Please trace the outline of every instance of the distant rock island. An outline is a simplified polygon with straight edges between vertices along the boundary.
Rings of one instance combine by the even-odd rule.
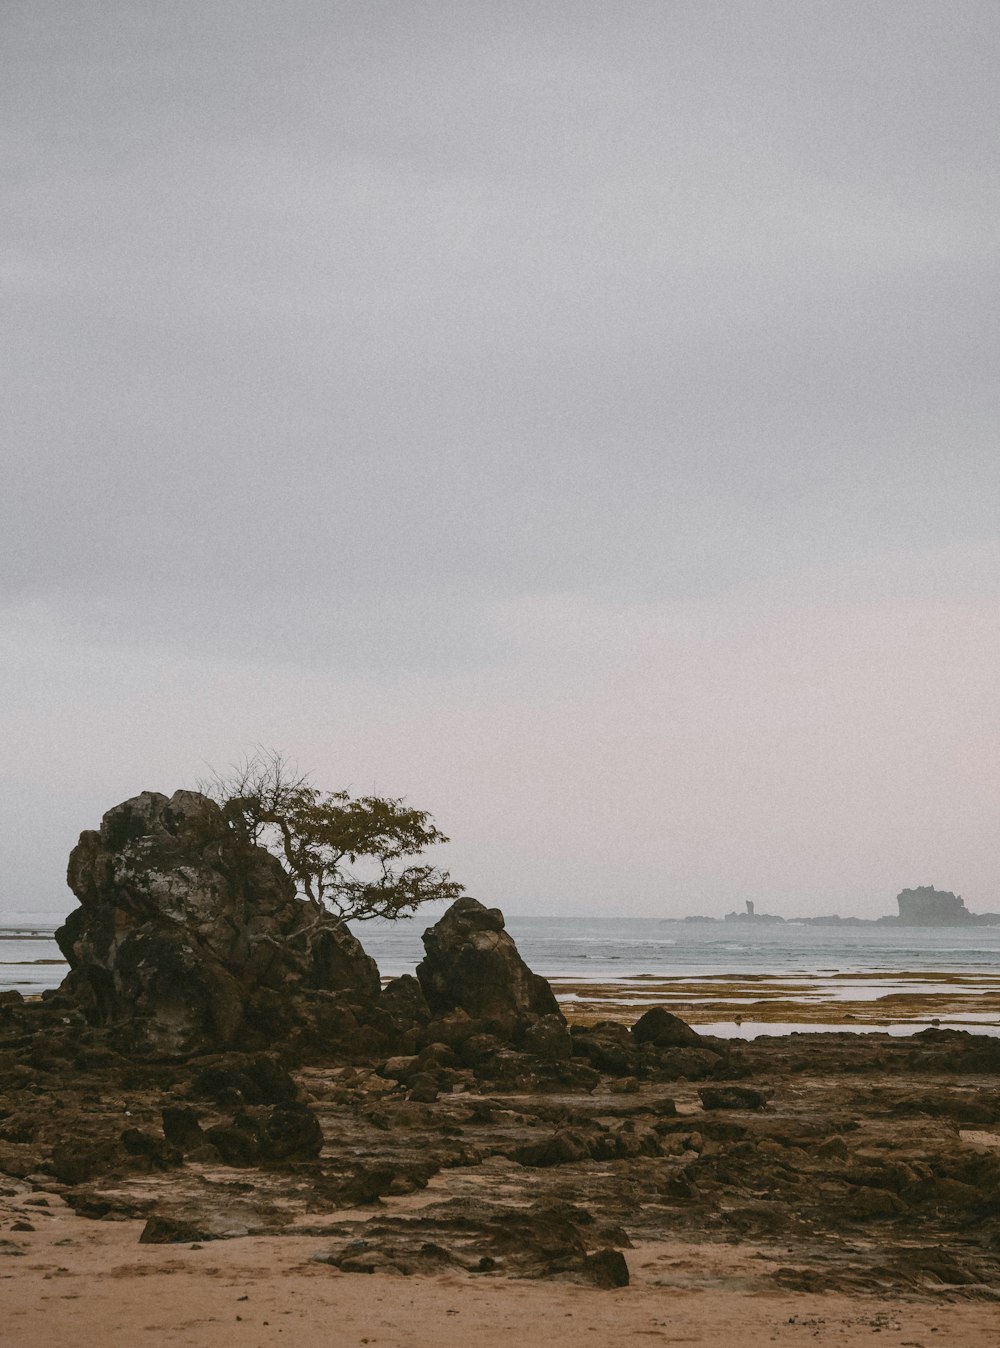
[[[753,901],[747,900],[745,912],[729,912],[722,920],[726,922],[758,924],[780,924],[788,921],[816,925],[856,926],[869,925],[915,927],[1000,926],[1000,913],[991,912],[979,914],[969,912],[961,896],[948,891],[938,891],[932,886],[921,886],[916,888],[903,890],[897,895],[898,915],[888,915],[874,919],[834,915],[787,919],[779,915],[757,912]],[[681,919],[685,921],[716,921],[720,919],[699,917]]]

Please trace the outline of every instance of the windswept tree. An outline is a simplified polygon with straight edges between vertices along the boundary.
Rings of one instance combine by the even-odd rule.
[[[258,750],[224,774],[215,773],[201,788],[221,805],[227,828],[273,852],[293,879],[301,896],[318,911],[328,911],[346,920],[408,917],[420,906],[433,900],[453,900],[464,888],[440,868],[417,862],[427,848],[449,841],[426,812],[409,807],[402,799],[320,791],[276,750]]]

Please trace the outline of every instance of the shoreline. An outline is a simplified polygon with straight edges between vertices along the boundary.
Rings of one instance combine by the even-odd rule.
[[[712,1026],[712,1033],[744,1038],[749,1028],[780,1025],[787,1034],[789,1026],[849,1032],[878,1031],[913,1033],[929,1027],[968,1029],[976,1033],[1000,1035],[1000,974],[921,970],[915,971],[770,975],[721,973],[699,976],[636,975],[618,980],[548,977],[565,1016],[578,1025],[605,1020],[629,1025],[651,1006],[660,1005],[694,1026]]]
[[[855,1348],[884,1332],[897,1344],[994,1348],[1000,1249],[985,1187],[1000,1158],[1000,1116],[995,1107],[995,1075],[970,1044],[946,1067],[935,1042],[893,1045],[896,1065],[870,1040],[861,1052],[827,1038],[805,1057],[790,1040],[749,1047],[744,1078],[769,1096],[767,1108],[708,1108],[695,1081],[617,1082],[607,1078],[584,1094],[464,1087],[421,1105],[398,1082],[365,1068],[313,1065],[295,1070],[297,1087],[322,1123],[326,1146],[317,1164],[255,1168],[192,1154],[167,1170],[133,1161],[79,1182],[35,1171],[0,1176],[0,1294],[5,1340],[13,1348],[46,1348],[49,1343],[265,1348],[288,1341],[302,1347],[507,1348],[512,1339],[558,1348],[688,1342],[707,1348],[813,1342]],[[592,1286],[557,1271],[527,1274],[503,1267],[471,1272],[462,1241],[483,1239],[499,1204],[509,1213],[576,1213],[588,1244],[618,1244],[628,1270],[629,1286]],[[40,1068],[32,1077],[50,1103],[33,1102],[46,1121],[64,1116],[75,1089],[96,1137],[130,1125],[154,1134],[163,1104],[194,1103],[205,1124],[232,1111],[191,1092],[189,1069],[97,1067],[80,1076]],[[530,1160],[531,1145],[569,1127],[573,1136],[659,1139],[655,1156],[644,1144],[613,1159],[562,1155],[556,1164]],[[375,1173],[385,1166],[403,1179],[357,1207],[337,1200],[344,1188],[323,1189],[350,1156]],[[188,1223],[188,1231],[152,1244],[141,1241],[149,1213]],[[417,1263],[427,1250],[453,1254],[450,1266],[406,1272],[393,1264],[405,1248]],[[331,1263],[337,1251],[368,1250],[376,1261],[365,1269]],[[450,1148],[430,1177],[418,1173],[427,1155]]]
[[[661,1005],[687,1022],[717,1036],[745,1039],[755,1033],[832,1032],[909,1034],[931,1027],[968,1030],[980,1034],[1000,1036],[1000,973],[921,969],[899,970],[796,972],[778,974],[722,972],[670,975],[639,973],[621,977],[547,975],[562,1012],[571,1023],[587,1026],[604,1020],[629,1026],[651,1007]],[[39,1000],[44,990],[57,987],[66,966],[57,961],[37,960],[31,966],[60,967],[60,979],[42,986],[21,984],[19,988],[8,979],[0,991],[14,986],[28,1002]]]
[[[553,1280],[488,1279],[460,1273],[404,1278],[377,1271],[365,1277],[342,1272],[314,1260],[323,1243],[310,1236],[250,1236],[196,1246],[139,1245],[140,1221],[93,1222],[78,1216],[53,1197],[48,1208],[26,1206],[23,1199],[0,1198],[0,1221],[28,1216],[37,1230],[15,1236],[21,1257],[7,1260],[1,1278],[6,1341],[13,1348],[44,1348],[53,1343],[106,1344],[110,1348],[131,1348],[144,1343],[191,1348],[269,1348],[286,1341],[302,1348],[351,1348],[369,1344],[387,1348],[508,1348],[512,1339],[529,1345],[543,1340],[552,1348],[579,1348],[581,1337],[598,1347],[648,1342],[730,1348],[733,1343],[800,1345],[806,1340],[851,1348],[870,1343],[873,1333],[890,1333],[893,1343],[961,1344],[963,1348],[991,1348],[996,1340],[996,1303],[916,1295],[760,1290],[760,1276],[780,1271],[781,1255],[755,1244],[688,1239],[638,1243],[626,1253],[632,1282],[625,1289],[601,1290]]]

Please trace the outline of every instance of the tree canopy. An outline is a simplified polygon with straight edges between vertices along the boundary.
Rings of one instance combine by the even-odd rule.
[[[280,860],[305,900],[346,920],[410,916],[420,905],[435,900],[451,900],[463,893],[463,886],[452,880],[446,871],[416,861],[428,847],[449,841],[425,811],[412,808],[402,799],[374,796],[353,796],[347,791],[322,792],[275,750],[260,750],[224,774],[215,774],[202,788],[221,805],[227,827],[267,849]]]

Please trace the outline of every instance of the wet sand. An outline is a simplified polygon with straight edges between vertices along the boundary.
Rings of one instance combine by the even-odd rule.
[[[995,1348],[1000,1315],[995,1303],[862,1295],[759,1292],[760,1275],[776,1266],[775,1255],[750,1243],[724,1244],[676,1240],[642,1244],[626,1253],[633,1283],[619,1290],[598,1290],[571,1284],[445,1274],[428,1277],[346,1274],[311,1259],[323,1247],[316,1237],[252,1237],[207,1243],[200,1247],[139,1245],[140,1221],[87,1221],[51,1196],[48,1210],[3,1200],[0,1275],[0,1340],[6,1348],[132,1348],[136,1345],[185,1345],[189,1348],[263,1348],[286,1342],[301,1348],[348,1348],[369,1344],[389,1348],[508,1348],[512,1342],[558,1348],[643,1342],[729,1348],[735,1345],[871,1344],[876,1333],[905,1348]],[[10,1232],[11,1217],[37,1226],[34,1232]]]

